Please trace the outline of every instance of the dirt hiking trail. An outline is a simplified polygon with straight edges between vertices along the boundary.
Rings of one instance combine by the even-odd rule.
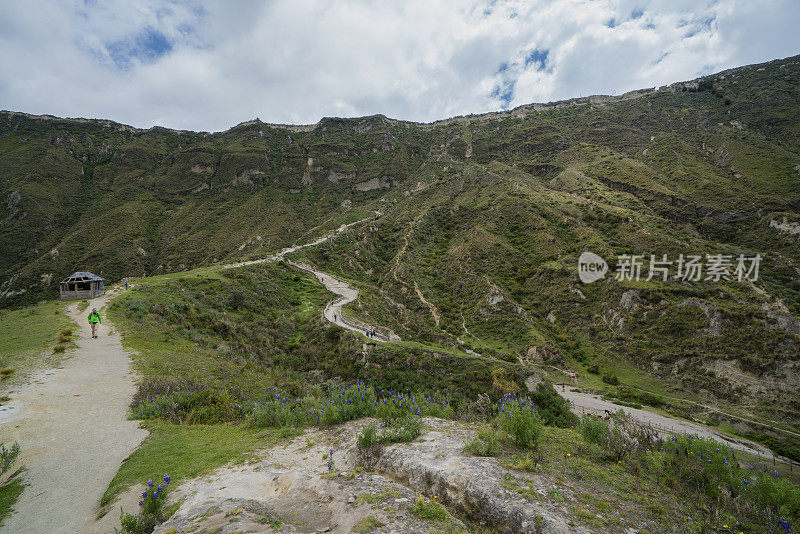
[[[290,265],[313,274],[329,291],[340,297],[330,302],[323,311],[323,318],[330,322],[348,330],[362,334],[377,342],[400,342],[401,338],[388,328],[379,327],[357,321],[345,319],[342,313],[342,308],[358,298],[359,290],[351,286],[346,282],[304,263],[297,263],[286,259],[285,255],[307,247],[313,247],[329,240],[353,226],[373,219],[382,215],[376,211],[372,216],[351,223],[345,224],[310,242],[285,248],[271,256],[259,259],[233,263],[223,266],[227,269],[269,262],[285,261]]]
[[[79,324],[77,347],[60,368],[42,370],[32,375],[28,383],[9,392],[11,408],[0,417],[0,441],[7,443],[19,442],[21,449],[18,464],[24,466],[23,481],[26,486],[0,533],[40,533],[113,532],[118,519],[118,505],[100,522],[95,522],[99,501],[123,461],[147,435],[147,431],[139,428],[138,421],[127,421],[127,410],[135,388],[129,357],[123,349],[118,332],[106,322],[102,307],[117,294],[110,292],[91,300],[88,310],[79,311],[77,302],[67,307],[68,315]],[[104,319],[97,339],[93,339],[86,317],[93,306],[99,309]]]
[[[744,438],[728,436],[717,430],[698,424],[672,417],[666,416],[647,410],[621,406],[605,400],[596,395],[585,393],[569,388],[564,391],[562,387],[558,392],[571,403],[573,412],[579,415],[586,413],[592,413],[602,415],[607,411],[612,413],[622,409],[637,420],[654,428],[663,436],[674,434],[692,434],[702,438],[711,438],[724,445],[765,459],[773,458],[772,452],[769,448]],[[781,457],[776,457],[776,461],[787,462]]]

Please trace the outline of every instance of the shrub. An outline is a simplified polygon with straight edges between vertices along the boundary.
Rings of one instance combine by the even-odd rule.
[[[435,521],[442,521],[446,519],[448,515],[447,509],[441,504],[433,500],[426,500],[423,496],[419,495],[415,501],[412,510],[413,514],[420,518]]]
[[[507,435],[509,440],[518,447],[528,449],[537,449],[541,432],[542,422],[534,407],[527,401],[523,399],[519,400],[514,398],[510,399],[501,400],[500,413],[495,420],[497,424]]]
[[[1,369],[0,370],[0,380],[4,380],[10,377],[10,375],[14,373],[15,369],[11,367],[6,367]]]
[[[227,389],[215,389],[197,385],[197,389],[180,389],[157,395],[149,395],[144,399],[137,393],[132,404],[132,414],[139,419],[164,419],[176,423],[187,423],[210,424],[223,422],[239,418],[241,414],[241,409],[230,394]],[[279,424],[275,426],[284,426]]]
[[[538,470],[539,465],[543,462],[544,458],[542,454],[537,453],[535,454],[527,454],[524,456],[515,456],[503,464],[505,467],[516,470],[534,472]]]
[[[800,439],[794,437],[788,436],[782,439],[765,433],[754,431],[748,431],[743,433],[744,437],[761,443],[767,446],[777,454],[784,456],[800,463]]]
[[[640,424],[622,412],[618,412],[611,422],[586,414],[581,420],[580,427],[581,435],[590,446],[589,450],[590,456],[596,457],[600,459],[620,461],[628,454],[637,449],[645,450],[654,443],[652,431]]]
[[[18,456],[19,455],[20,447],[18,443],[14,443],[10,449],[8,449],[2,444],[0,444],[0,475],[4,474],[5,472],[9,470]]]
[[[607,373],[609,374],[605,374],[601,377],[603,382],[611,385],[615,385],[615,386],[619,384],[619,380],[615,373]]]
[[[57,344],[53,349],[53,353],[55,354],[59,354],[64,352],[66,348],[66,346],[62,344]]]
[[[662,407],[665,403],[664,399],[656,395],[646,391],[635,390],[635,389],[628,387],[620,387],[616,397],[621,400],[632,403],[638,403],[656,407]]]
[[[618,426],[615,425],[610,427],[605,449],[607,455],[614,460],[621,461],[630,451],[634,449],[634,444],[628,436],[622,432]]]
[[[305,423],[305,419],[299,411],[295,409],[295,405],[291,403],[274,402],[256,405],[248,416],[248,421],[252,426],[260,428],[269,427],[286,427],[301,426]]]
[[[412,441],[421,434],[422,424],[421,418],[411,415],[407,415],[403,417],[391,420],[386,431],[382,433],[379,439],[382,443],[401,442],[408,442]]]
[[[325,337],[329,343],[335,344],[339,342],[341,338],[343,330],[341,328],[334,326],[330,326],[325,331]]]
[[[374,445],[378,442],[377,433],[377,428],[375,423],[371,423],[366,427],[365,427],[357,439],[358,446],[362,448],[368,448]]]
[[[600,370],[598,364],[592,364],[592,365],[588,367],[587,371],[592,374],[596,374],[596,375],[600,374]]]
[[[742,496],[745,500],[737,504],[737,508],[750,515],[757,517],[764,526],[771,524],[788,532],[784,525],[791,527],[790,521],[800,521],[800,488],[779,476],[777,472],[760,472],[753,467],[741,468],[735,460],[732,450],[728,447],[720,444],[712,439],[699,439],[692,436],[674,436],[662,447],[669,455],[670,469],[685,486],[697,489],[713,499],[737,499]]]
[[[492,386],[494,390],[501,394],[508,395],[518,393],[521,389],[519,384],[508,372],[504,367],[497,367],[491,370]]]
[[[358,524],[353,527],[352,531],[356,533],[366,533],[384,526],[385,525],[373,516],[367,516],[363,518]]]
[[[530,398],[544,424],[564,428],[575,426],[579,419],[571,412],[569,402],[560,396],[550,382],[542,382],[537,387],[536,391],[530,394]]]
[[[485,456],[490,457],[499,456],[502,451],[501,441],[502,437],[498,432],[489,427],[482,427],[473,439],[466,443],[465,448],[466,451],[476,456]]]
[[[65,329],[60,332],[57,342],[60,344],[69,343],[72,339],[72,330],[68,329]]]
[[[227,305],[234,310],[237,310],[243,306],[246,302],[246,297],[245,293],[239,290],[234,290],[227,296],[226,301]]]
[[[368,448],[376,444],[381,444],[401,442],[410,442],[420,435],[422,426],[421,418],[413,415],[404,415],[395,419],[389,418],[381,425],[384,429],[380,434],[376,424],[372,423],[365,427],[357,439],[358,446],[364,448]]]
[[[137,515],[129,514],[121,511],[121,520],[122,532],[126,534],[148,534],[152,533],[156,526],[167,519],[164,509],[165,494],[171,478],[167,475],[163,475],[163,482],[154,489],[155,483],[149,479],[147,484],[148,488],[142,492],[139,503],[140,509]]]
[[[642,405],[636,402],[632,402],[615,400],[611,402],[616,405],[633,408],[636,409],[642,409],[643,407]]]
[[[582,437],[587,443],[591,443],[603,446],[606,444],[610,433],[610,430],[608,422],[600,418],[588,415],[584,415],[581,420],[580,428]]]

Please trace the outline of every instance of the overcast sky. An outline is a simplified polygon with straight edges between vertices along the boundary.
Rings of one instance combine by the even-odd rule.
[[[425,121],[593,94],[612,94],[684,80],[727,68],[800,54],[800,3],[796,0],[618,0],[485,1],[389,0],[359,1],[338,0],[196,1],[32,1],[0,3],[0,108],[56,116],[106,118],[140,127],[159,125],[180,129],[219,131],[257,117],[266,122],[310,124],[325,116],[360,116],[380,113],[394,118]]]

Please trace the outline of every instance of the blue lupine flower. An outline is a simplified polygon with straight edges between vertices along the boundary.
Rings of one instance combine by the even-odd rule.
[[[152,488],[153,486],[153,481],[150,479],[149,478],[147,484],[149,488]]]

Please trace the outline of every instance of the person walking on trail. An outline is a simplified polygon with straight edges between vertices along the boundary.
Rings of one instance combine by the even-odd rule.
[[[97,331],[97,326],[102,322],[101,317],[99,313],[96,308],[93,308],[91,313],[88,316],[88,321],[90,324],[92,332],[92,338],[98,338]]]

